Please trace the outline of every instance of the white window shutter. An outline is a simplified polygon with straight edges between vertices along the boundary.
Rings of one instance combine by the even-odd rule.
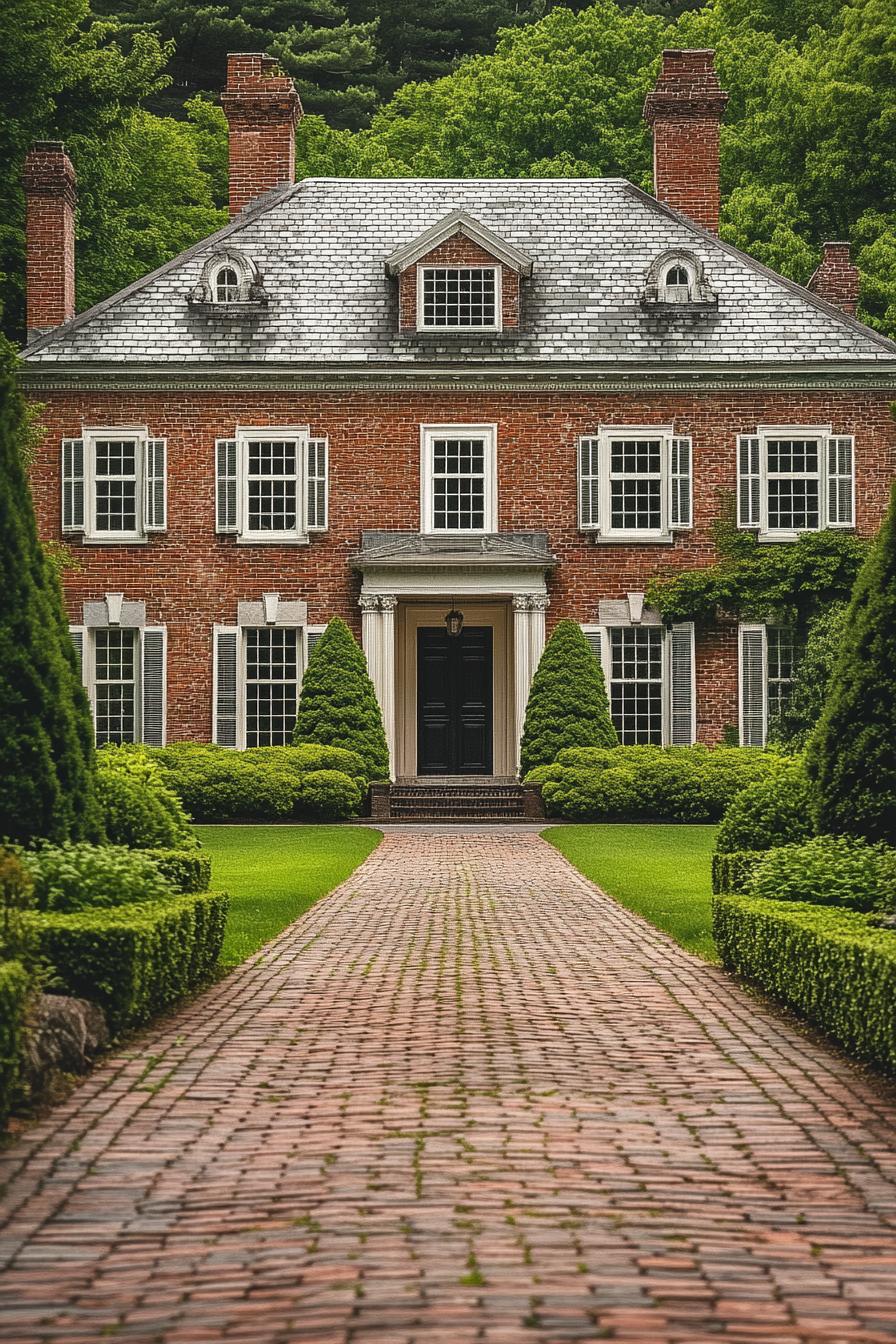
[[[829,527],[853,527],[855,523],[855,507],[854,438],[850,436],[838,436],[827,439],[827,522]]]
[[[670,528],[690,528],[692,524],[693,505],[692,500],[693,491],[692,480],[693,476],[692,463],[692,440],[688,437],[677,437],[670,440]]]
[[[602,639],[600,627],[582,626],[582,630],[599,665],[602,667]]]
[[[234,533],[238,531],[237,508],[237,441],[233,439],[218,439],[216,443],[216,532],[221,533]]]
[[[328,525],[328,440],[323,438],[308,440],[307,511],[307,526],[309,531],[325,531]]]
[[[740,682],[740,738],[742,746],[764,747],[766,738],[767,702],[766,648],[765,627],[761,625],[742,625],[739,632],[740,654],[739,678]]]
[[[599,525],[599,440],[595,438],[584,438],[579,441],[578,456],[579,525],[581,530],[597,529]]]
[[[322,626],[318,627],[306,627],[306,659],[305,663],[306,669],[312,652],[314,648],[322,636],[326,627]]]
[[[84,444],[83,439],[62,439],[62,532],[83,532],[85,528],[85,487]]]
[[[221,746],[236,747],[238,743],[238,666],[239,630],[235,627],[216,626],[214,630],[213,705],[213,740]]]
[[[694,623],[688,622],[673,625],[669,635],[670,645],[671,707],[670,740],[672,746],[686,746],[694,744],[696,731]]]
[[[87,633],[85,626],[69,626],[69,632],[74,646],[78,667],[78,671],[82,684],[86,685],[85,664],[85,650]]]
[[[145,445],[143,506],[144,518],[144,530],[148,532],[165,531],[167,524],[167,510],[166,506],[167,486],[167,439],[148,439]]]
[[[742,528],[758,528],[761,524],[761,446],[759,437],[738,436],[738,526]]]
[[[166,627],[148,627],[143,630],[142,649],[142,742],[149,746],[162,747],[165,743],[166,691]]]

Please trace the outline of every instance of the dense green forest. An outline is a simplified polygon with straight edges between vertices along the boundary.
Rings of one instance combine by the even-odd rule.
[[[896,336],[896,0],[713,0],[699,7],[687,0],[555,4],[548,0],[385,0],[262,0],[193,6],[185,0],[93,0],[12,0],[6,0],[6,40],[0,48],[0,297],[5,331],[20,339],[23,320],[23,202],[19,180],[26,147],[34,138],[63,138],[78,169],[78,307],[84,308],[154,267],[226,221],[226,128],[217,102],[227,50],[268,50],[294,75],[307,112],[298,135],[299,175],[559,176],[620,175],[650,187],[650,138],[640,112],[664,47],[715,47],[722,85],[732,94],[722,138],[723,236],[782,273],[805,282],[817,261],[822,240],[849,238],[862,274],[861,317],[880,330]]]

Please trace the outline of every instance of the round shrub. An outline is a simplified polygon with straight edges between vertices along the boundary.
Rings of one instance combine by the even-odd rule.
[[[560,778],[550,780],[543,785],[543,797],[548,814],[572,820],[591,820],[602,816],[622,814],[635,815],[639,806],[639,798],[635,778],[631,771],[620,769],[595,770],[584,767],[570,767],[562,770]]]
[[[896,908],[896,850],[884,844],[871,844],[850,838],[826,835],[817,837],[803,844],[772,849],[754,867],[746,883],[746,894],[769,899],[841,906],[863,911],[877,910],[891,912]]]
[[[194,848],[197,843],[188,815],[159,762],[142,746],[124,745],[118,746],[108,745],[97,753],[100,798],[106,796],[110,801],[106,809],[106,836],[110,843],[126,844],[136,848]],[[139,811],[129,807],[127,799],[133,797],[135,789],[150,802],[150,808],[141,822]],[[148,838],[154,834],[161,835],[165,831],[171,840]],[[167,824],[160,820],[159,811],[168,817]],[[126,780],[126,787],[108,781]]]
[[[170,812],[157,795],[147,790],[137,779],[116,771],[97,771],[96,792],[106,836],[111,845],[121,845],[136,849],[155,848],[176,849],[183,839],[180,829]]]
[[[318,770],[308,772],[302,777],[299,804],[302,810],[313,816],[328,820],[343,820],[356,815],[360,809],[363,793],[355,780],[345,773],[335,770]]]
[[[815,832],[813,813],[814,798],[812,789],[801,762],[784,766],[738,793],[726,811],[718,833],[716,847],[719,852],[727,852],[770,849],[779,846],[798,844],[811,838]]]
[[[242,818],[277,820],[292,817],[300,792],[302,776],[277,760],[246,760],[245,754],[228,751],[205,752],[195,751],[182,757],[180,763],[169,775],[172,786],[193,816],[200,821],[227,821]]]
[[[109,907],[170,898],[175,893],[149,855],[119,846],[77,844],[58,847],[48,846],[23,854],[22,858],[33,878],[36,903],[40,910],[67,912],[99,907]]]
[[[524,776],[523,783],[531,785],[543,785],[548,782],[562,778],[563,768],[557,764],[552,764],[535,767]]]

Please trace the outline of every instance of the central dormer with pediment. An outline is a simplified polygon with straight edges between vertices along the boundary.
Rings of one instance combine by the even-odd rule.
[[[533,275],[533,260],[464,210],[454,210],[418,236],[398,248],[386,260],[387,275],[397,278],[399,327],[401,333],[499,332],[520,327],[522,283]]]

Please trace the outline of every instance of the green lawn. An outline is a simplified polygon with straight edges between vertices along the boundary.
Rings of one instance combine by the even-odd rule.
[[[195,828],[202,844],[212,858],[212,889],[228,891],[231,901],[221,960],[227,967],[242,962],[346,878],[382,839],[380,832],[361,827],[264,825],[226,826],[199,825]]]
[[[711,859],[717,827],[713,825],[644,824],[599,824],[551,827],[542,834],[586,876],[627,908],[641,915],[691,951],[708,960],[718,960],[711,930]]]

